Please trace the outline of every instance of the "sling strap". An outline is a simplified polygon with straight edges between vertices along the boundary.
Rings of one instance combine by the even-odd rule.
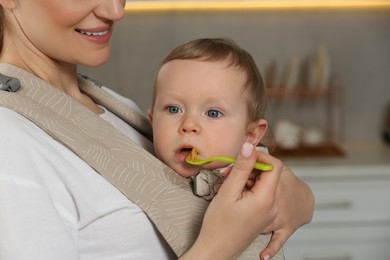
[[[17,79],[20,83],[19,89],[8,88],[4,91],[0,91],[0,106],[11,109],[19,113],[34,123],[44,131],[76,154],[143,210],[151,220],[177,255],[180,256],[189,249],[197,237],[202,223],[203,216],[208,204],[204,199],[194,196],[191,189],[190,180],[179,175],[144,149],[126,137],[114,127],[71,97],[34,75],[17,67],[7,64],[0,64],[0,73]],[[146,136],[151,136],[151,126],[145,117],[127,106],[97,86],[94,82],[79,76],[79,88],[97,103],[114,113]],[[270,238],[269,234],[259,236],[238,259],[258,259],[260,251],[266,246]],[[281,251],[272,259],[285,259]]]

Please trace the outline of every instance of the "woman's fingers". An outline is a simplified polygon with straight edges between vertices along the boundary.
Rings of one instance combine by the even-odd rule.
[[[223,184],[220,188],[218,193],[222,193],[226,192],[230,195],[227,196],[232,196],[235,198],[239,198],[245,187],[249,177],[253,169],[253,167],[256,161],[256,156],[255,149],[253,145],[249,143],[244,143],[241,152],[238,157],[233,167],[225,180]]]
[[[253,192],[265,193],[274,196],[279,182],[279,180],[283,165],[281,161],[267,154],[261,152],[257,152],[252,144],[246,143],[243,146],[241,153],[238,157],[236,162],[232,168],[228,169],[227,176],[222,185],[217,188],[220,193],[224,188],[229,191],[229,193],[237,198],[238,197],[242,196],[242,192],[246,190],[250,190]],[[270,171],[264,172],[260,172],[252,169],[256,161],[266,163],[272,165],[273,169]]]
[[[257,154],[257,161],[272,165],[273,167],[271,171],[262,172],[262,173],[258,175],[257,180],[254,184],[251,190],[253,192],[261,191],[268,194],[275,194],[276,192],[282,170],[283,165],[281,161],[270,155],[265,153],[259,152]],[[261,178],[261,181],[257,181],[260,180]]]
[[[262,251],[260,255],[261,259],[266,259],[264,260],[270,259],[282,248],[284,244],[290,236],[292,234],[286,230],[278,230],[273,233],[270,241],[266,248]]]

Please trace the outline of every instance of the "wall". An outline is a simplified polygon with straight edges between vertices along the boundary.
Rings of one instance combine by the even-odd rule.
[[[386,106],[390,103],[390,10],[372,10],[368,11],[356,10],[302,10],[285,11],[203,12],[138,13],[128,14],[117,26],[113,40],[112,55],[108,63],[98,69],[80,68],[81,72],[90,75],[121,93],[135,100],[144,111],[149,107],[155,70],[160,61],[170,49],[181,43],[200,37],[230,36],[243,47],[249,50],[263,70],[274,58],[282,65],[287,64],[291,58],[296,57],[300,59],[316,51],[319,46],[325,46],[331,60],[332,73],[339,76],[342,80],[345,91],[344,107],[345,111],[345,128],[344,137],[347,142],[364,141],[379,141]],[[303,114],[299,111],[287,109],[291,118]],[[322,119],[324,115],[320,112],[315,118]],[[274,116],[276,112],[270,111],[269,116]]]

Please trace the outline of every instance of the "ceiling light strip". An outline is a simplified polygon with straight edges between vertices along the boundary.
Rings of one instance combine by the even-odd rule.
[[[268,0],[264,0],[262,1],[128,1],[125,8],[126,12],[148,12],[185,11],[245,11],[268,10],[302,10],[309,9],[307,10],[320,9],[348,9],[350,10],[355,9],[370,10],[375,9],[377,10],[390,9],[390,1],[334,1],[330,0],[326,1],[306,1],[292,0],[288,1]]]

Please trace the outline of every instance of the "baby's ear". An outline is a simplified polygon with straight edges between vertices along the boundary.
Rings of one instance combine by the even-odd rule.
[[[147,115],[150,122],[151,124],[153,121],[153,113],[151,108],[150,107],[147,111]]]
[[[264,119],[262,119],[249,123],[246,136],[247,136],[247,141],[255,145],[259,144],[266,131],[268,126],[268,122]]]

